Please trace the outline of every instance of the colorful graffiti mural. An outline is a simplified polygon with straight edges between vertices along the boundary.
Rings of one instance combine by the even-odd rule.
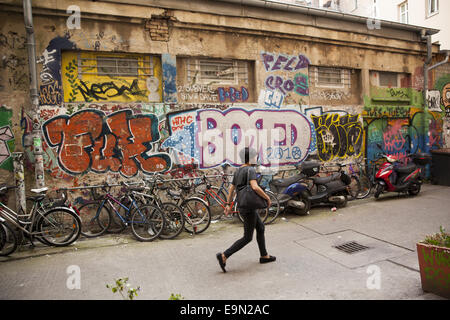
[[[163,98],[165,103],[177,103],[176,77],[177,72],[176,67],[176,57],[167,53],[163,53],[161,59],[162,59],[163,79]]]
[[[42,69],[40,73],[40,78],[41,82],[39,94],[39,101],[40,105],[61,105],[63,101],[62,96],[61,62],[61,50],[73,50],[77,49],[76,45],[66,37],[57,37],[52,39],[36,63],[42,64]]]
[[[0,168],[10,171],[13,171],[13,162],[11,157],[11,153],[15,148],[15,144],[14,135],[11,129],[11,118],[13,113],[12,109],[11,109],[3,105],[0,108]]]
[[[440,95],[440,100],[439,100],[442,113],[443,112],[445,112],[445,116],[446,118],[450,118],[450,75],[447,75],[443,76],[437,80],[434,88]]]
[[[133,110],[121,110],[108,115],[102,111],[94,109],[87,109],[75,113],[70,116],[62,115],[55,117],[45,122],[42,127],[46,143],[52,148],[57,148],[58,162],[60,168],[70,175],[78,175],[90,172],[102,173],[110,171],[119,173],[126,177],[135,176],[140,170],[145,174],[168,171],[171,167],[171,160],[169,154],[154,152],[151,145],[159,140],[158,119],[154,114],[133,114]]]
[[[172,148],[196,160],[201,168],[211,168],[226,163],[233,165],[238,165],[242,164],[237,153],[245,146],[253,147],[258,152],[260,163],[265,166],[274,165],[287,165],[301,162],[308,154],[312,148],[311,142],[313,128],[309,120],[300,112],[293,110],[262,110],[258,109],[250,110],[231,108],[226,111],[207,109],[185,111],[169,115],[169,124],[173,133],[163,144],[163,148]]]
[[[276,53],[261,52],[261,58],[265,71],[270,74],[266,78],[264,83],[265,87],[265,91],[260,92],[259,100],[260,104],[265,105],[270,107],[274,106],[279,108],[286,97],[290,96],[292,100],[298,102],[301,97],[309,95],[309,82],[307,72],[303,73],[300,71],[309,67],[310,62],[308,58],[302,54],[296,55],[274,54]]]
[[[162,74],[161,59],[158,57],[143,55],[131,54],[114,54],[110,53],[80,52],[63,52],[62,59],[64,102],[162,102]],[[116,64],[123,64],[122,68],[111,64],[117,61],[113,59],[118,59]]]
[[[378,159],[381,151],[391,155],[395,158],[401,160],[405,158],[407,154],[426,150],[427,139],[424,128],[425,122],[423,108],[423,97],[421,92],[408,88],[386,88],[372,87],[371,92],[372,96],[365,99],[365,104],[363,112],[364,126],[367,133],[366,138],[366,152],[368,160],[373,160]],[[427,121],[433,116],[429,113],[426,117]],[[378,149],[378,145],[382,145],[382,150]]]
[[[335,112],[331,112],[318,116],[310,115],[315,127],[317,143],[317,151],[319,159],[323,161],[329,161],[339,159],[343,159],[347,157],[360,157],[363,150],[364,132],[360,117],[358,114],[354,115],[349,114],[341,115]]]

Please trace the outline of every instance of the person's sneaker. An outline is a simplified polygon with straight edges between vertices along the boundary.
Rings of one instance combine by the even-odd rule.
[[[261,264],[266,263],[272,262],[276,260],[276,257],[272,256],[268,257],[270,258],[266,258],[262,257],[260,258],[260,262]]]

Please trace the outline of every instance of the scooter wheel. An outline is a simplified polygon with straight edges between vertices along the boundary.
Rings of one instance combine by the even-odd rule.
[[[374,195],[375,199],[378,199],[381,193],[383,192],[384,188],[381,184],[378,183],[376,186],[375,193]]]
[[[418,195],[421,189],[421,185],[419,184],[413,184],[409,190],[408,191],[409,195],[414,196]]]

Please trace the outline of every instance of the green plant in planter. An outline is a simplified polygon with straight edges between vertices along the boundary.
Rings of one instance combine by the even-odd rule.
[[[138,296],[138,291],[140,291],[140,287],[134,288],[133,288],[127,283],[128,281],[128,277],[124,277],[126,278],[120,278],[115,280],[115,285],[111,285],[107,284],[106,287],[112,290],[113,293],[119,292],[124,300],[133,300],[135,296]]]
[[[444,228],[440,225],[440,233],[437,233],[433,235],[427,236],[423,242],[424,243],[437,246],[450,248],[450,234],[446,232]]]

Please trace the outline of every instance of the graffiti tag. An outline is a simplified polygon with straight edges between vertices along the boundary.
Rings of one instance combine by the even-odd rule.
[[[103,173],[108,171],[119,172],[126,177],[133,177],[140,170],[145,174],[156,172],[163,172],[169,170],[171,166],[171,160],[169,154],[152,152],[152,143],[159,141],[158,118],[152,114],[142,114],[134,115],[131,110],[123,110],[107,115],[99,110],[89,109],[77,112],[70,116],[62,115],[55,117],[45,122],[42,127],[46,142],[52,148],[57,148],[58,162],[61,169],[73,176],[90,172]]]

